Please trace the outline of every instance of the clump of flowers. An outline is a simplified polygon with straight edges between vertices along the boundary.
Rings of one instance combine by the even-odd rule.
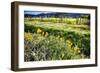
[[[70,47],[72,46],[72,42],[69,40],[65,41],[67,42],[67,46]]]
[[[27,32],[29,33],[24,33],[24,39],[27,41],[31,41],[33,37],[32,38],[32,33]]]
[[[37,33],[41,33],[42,31],[39,27],[37,30]]]
[[[39,28],[37,29],[37,33],[42,35],[43,36],[47,37],[49,34],[48,32],[45,32]]]
[[[74,51],[79,54],[80,52],[80,48],[76,47],[75,46]]]

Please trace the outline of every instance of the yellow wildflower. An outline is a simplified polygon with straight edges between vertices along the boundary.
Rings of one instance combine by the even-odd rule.
[[[69,40],[65,41],[67,42],[67,46],[71,47],[72,46],[72,42]]]
[[[24,39],[28,41],[31,41],[32,39],[32,34],[30,33],[25,33],[24,35]]]
[[[37,33],[41,33],[42,31],[39,27],[37,30]]]
[[[63,38],[60,38],[60,40],[63,40]]]
[[[48,36],[48,32],[46,32],[45,35],[46,38]]]
[[[78,48],[74,48],[74,51],[78,50],[76,49]]]
[[[75,52],[80,53],[80,48],[76,47],[74,49]]]
[[[80,53],[80,50],[78,50],[78,53]]]
[[[76,47],[75,46],[74,51],[78,51],[79,49],[80,48]]]
[[[42,32],[42,35],[44,35],[44,32]]]

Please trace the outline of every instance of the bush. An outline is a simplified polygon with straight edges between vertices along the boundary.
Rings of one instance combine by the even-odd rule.
[[[87,36],[83,36],[73,33],[67,33],[65,36],[65,33],[63,36],[55,35],[57,36],[49,34],[50,33],[39,28],[36,30],[35,28],[36,32],[32,33],[28,32],[25,33],[24,38],[25,36],[24,40],[25,40],[24,42],[25,46],[24,45],[25,49],[24,53],[25,51],[24,58],[25,56],[25,61],[33,61],[48,60],[62,60],[71,59],[75,59],[88,58],[90,55],[90,45],[88,44],[89,42],[89,38],[84,38]],[[29,37],[26,36],[28,35]],[[65,37],[66,36],[66,39]]]

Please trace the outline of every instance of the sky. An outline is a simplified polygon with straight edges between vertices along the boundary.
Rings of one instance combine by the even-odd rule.
[[[45,13],[50,13],[52,12],[40,11],[24,11],[24,14],[32,14],[37,15],[42,13],[47,14]]]

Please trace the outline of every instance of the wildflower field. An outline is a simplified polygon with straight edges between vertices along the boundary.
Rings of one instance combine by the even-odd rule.
[[[45,13],[45,14],[41,13],[41,15],[39,14],[33,16],[28,15],[24,15],[24,60],[25,62],[32,61],[39,61],[56,60],[68,60],[81,59],[85,59],[90,58],[90,25],[89,21],[90,19],[88,14],[86,15],[82,14],[72,17],[72,15],[69,15],[69,17],[66,13],[66,15],[63,13],[60,14],[56,13],[55,14]]]

